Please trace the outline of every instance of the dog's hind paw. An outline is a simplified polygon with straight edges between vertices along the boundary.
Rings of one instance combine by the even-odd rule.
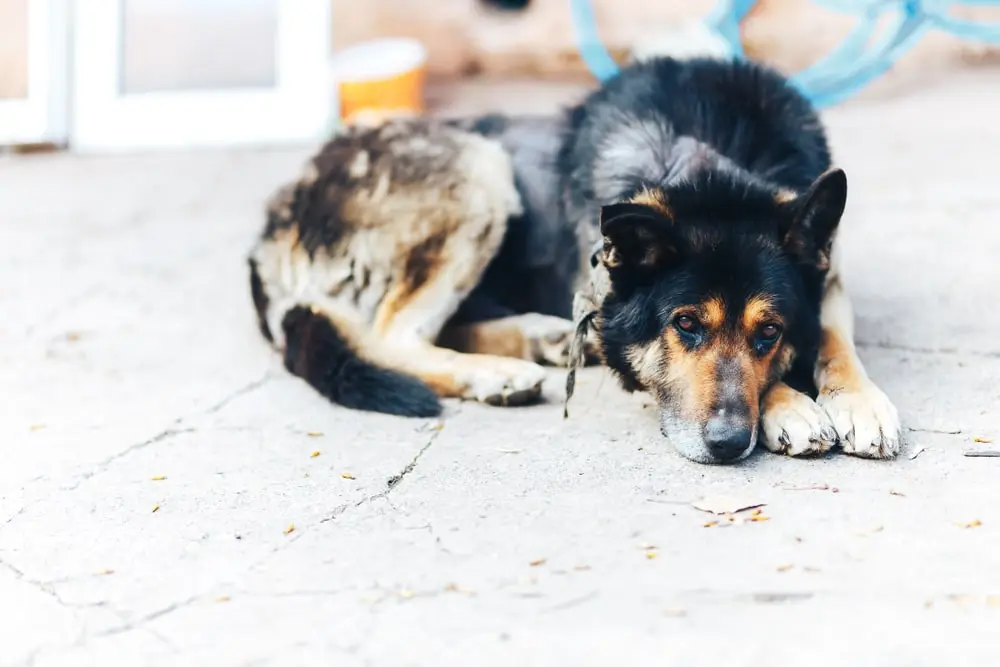
[[[844,453],[866,458],[883,459],[894,458],[900,450],[902,443],[902,431],[897,410],[885,393],[868,379],[858,390],[821,393],[818,402],[828,414],[837,432]]]
[[[564,318],[536,313],[527,313],[507,318],[501,321],[516,325],[523,337],[526,345],[525,358],[540,364],[562,367],[568,366],[571,346],[576,327],[573,322]],[[597,349],[592,336],[588,336],[584,344],[585,364],[597,363]]]
[[[772,452],[786,454],[790,456],[809,456],[823,454],[830,450],[837,442],[837,433],[826,412],[809,397],[780,382],[768,392],[763,401],[763,411],[761,419],[765,446]]]
[[[474,400],[496,406],[519,406],[532,403],[539,399],[542,391],[542,386],[547,374],[544,368],[534,363],[515,359],[496,357],[485,357],[476,364],[467,382],[463,398]]]

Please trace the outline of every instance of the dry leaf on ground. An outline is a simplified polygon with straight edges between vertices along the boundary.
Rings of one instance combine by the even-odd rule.
[[[693,502],[692,505],[696,509],[718,515],[731,514],[764,506],[766,503],[755,501],[748,499],[725,495],[718,495],[714,496],[708,496]]]
[[[978,443],[984,443],[988,444],[993,442],[993,439],[989,438],[979,437],[981,436],[976,436],[972,438],[973,442]]]

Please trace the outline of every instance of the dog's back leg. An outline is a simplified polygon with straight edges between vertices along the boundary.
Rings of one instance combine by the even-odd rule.
[[[571,320],[537,313],[524,313],[493,319],[447,326],[438,340],[439,345],[464,353],[487,354],[522,359],[542,364],[564,367],[568,365],[572,340],[576,328]],[[593,340],[588,337],[584,350],[588,364],[598,362],[596,346]]]
[[[420,378],[442,396],[475,400],[498,405],[515,405],[529,402],[539,397],[546,373],[542,367],[528,361],[491,354],[466,354],[434,345],[444,326],[476,285],[493,256],[505,230],[485,221],[469,220],[442,240],[432,253],[418,246],[413,249],[405,272],[377,309],[373,330],[379,341],[380,353],[392,366]]]

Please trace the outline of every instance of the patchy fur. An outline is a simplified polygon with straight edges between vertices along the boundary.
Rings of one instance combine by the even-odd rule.
[[[311,160],[299,180],[279,190],[268,206],[268,223],[250,258],[252,292],[262,331],[286,356],[286,366],[332,400],[356,408],[419,416],[436,414],[440,409],[437,396],[454,396],[512,405],[537,398],[545,371],[531,362],[480,355],[461,355],[433,346],[434,340],[476,284],[503,241],[509,219],[522,213],[509,156],[494,141],[426,120],[390,121],[378,128],[350,128],[335,137]]]

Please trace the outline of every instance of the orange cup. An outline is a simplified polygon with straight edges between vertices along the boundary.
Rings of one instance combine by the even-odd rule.
[[[384,38],[365,42],[344,49],[335,54],[332,61],[332,75],[337,88],[340,121],[348,123],[399,116],[420,115],[424,110],[424,85],[426,74],[427,51],[419,41],[403,38]]]

